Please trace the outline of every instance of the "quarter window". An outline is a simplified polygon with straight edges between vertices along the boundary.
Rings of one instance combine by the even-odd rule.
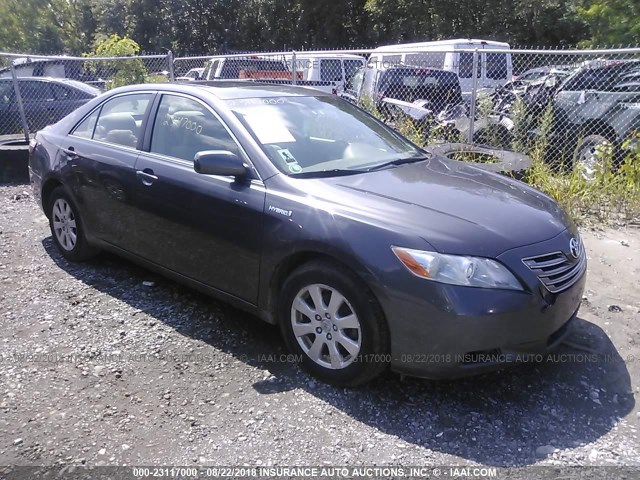
[[[217,150],[229,151],[240,156],[239,148],[220,120],[198,101],[175,95],[164,95],[161,100],[154,123],[151,141],[151,152],[192,162],[199,151]]]
[[[97,109],[82,121],[76,128],[71,134],[82,138],[92,139],[93,135],[100,110],[101,109]]]

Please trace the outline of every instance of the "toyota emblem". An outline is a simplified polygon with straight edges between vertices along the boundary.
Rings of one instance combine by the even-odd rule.
[[[569,249],[572,256],[576,259],[578,259],[580,254],[580,244],[578,240],[574,237],[570,239],[569,245]]]

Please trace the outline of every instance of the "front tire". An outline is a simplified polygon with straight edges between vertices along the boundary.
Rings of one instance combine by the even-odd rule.
[[[281,329],[286,343],[291,351],[301,356],[303,369],[324,382],[338,386],[351,387],[366,383],[376,377],[387,368],[390,361],[388,328],[382,311],[377,301],[366,285],[349,270],[338,264],[326,261],[314,261],[300,267],[291,274],[284,284],[279,297],[279,316]]]
[[[64,187],[60,186],[55,188],[49,197],[47,204],[50,228],[53,240],[60,253],[69,260],[74,261],[81,261],[86,260],[94,256],[98,251],[87,242],[83,223],[76,206]]]

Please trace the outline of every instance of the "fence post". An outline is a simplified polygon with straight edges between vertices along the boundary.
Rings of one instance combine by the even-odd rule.
[[[30,141],[30,134],[25,112],[21,94],[20,91],[14,65],[12,60],[10,58],[10,67],[14,89],[19,111],[25,139],[28,144]]]
[[[478,77],[477,73],[479,56],[478,49],[475,49],[473,53],[472,80],[472,87],[470,104],[469,119],[469,128],[467,140],[468,144],[473,144],[476,110],[477,95],[478,83]]]
[[[297,76],[296,53],[295,51],[296,50],[292,51],[292,85],[296,85],[297,83]]]
[[[169,79],[170,83],[175,81],[174,62],[174,57],[173,53],[170,49],[167,54],[167,58],[169,75]]]

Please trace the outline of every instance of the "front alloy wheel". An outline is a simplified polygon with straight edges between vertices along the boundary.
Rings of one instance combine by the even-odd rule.
[[[328,383],[340,386],[354,386],[365,383],[379,375],[389,364],[389,333],[385,317],[377,300],[367,286],[353,272],[341,265],[328,260],[316,260],[303,265],[291,273],[282,287],[279,297],[279,319],[282,332],[287,345],[292,352],[299,354],[302,366],[311,374]]]
[[[304,353],[313,361],[320,366],[331,369],[342,369],[350,365],[357,357],[361,348],[362,337],[360,323],[354,309],[344,296],[337,289],[321,284],[313,284],[300,290],[294,300],[291,310],[291,325],[297,341]]]

